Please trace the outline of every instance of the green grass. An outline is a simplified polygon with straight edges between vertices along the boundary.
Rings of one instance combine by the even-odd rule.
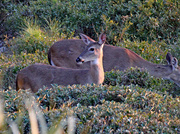
[[[130,49],[149,61],[160,64],[166,64],[165,56],[168,51],[179,60],[180,55],[179,24],[180,9],[179,11],[179,1],[168,0],[166,1],[141,1],[137,0],[131,1],[111,1],[104,0],[100,2],[87,0],[75,1],[60,1],[54,0],[50,1],[42,0],[18,2],[18,1],[3,0],[0,4],[1,25],[0,38],[4,40],[8,51],[0,54],[0,100],[4,100],[0,107],[0,133],[11,133],[16,130],[22,133],[31,133],[33,129],[31,123],[33,119],[38,123],[40,134],[44,129],[48,133],[54,133],[57,131],[63,131],[68,134],[70,126],[68,119],[70,117],[75,118],[75,128],[72,130],[78,133],[173,133],[180,133],[180,88],[172,82],[151,76],[145,71],[141,71],[137,68],[131,68],[125,71],[114,71],[106,72],[105,77],[104,85],[100,86],[94,85],[75,85],[66,87],[55,85],[50,89],[44,88],[33,94],[28,91],[15,91],[15,81],[17,73],[23,68],[35,63],[41,63],[48,64],[47,55],[48,50],[53,43],[61,39],[79,38],[78,33],[82,32],[96,40],[100,31],[105,31],[107,35],[107,43],[117,46],[124,47]],[[29,98],[33,109],[27,109],[27,98]],[[32,110],[35,111],[36,115],[34,118]],[[47,125],[42,125],[44,120]],[[16,127],[10,128],[9,125],[14,126]]]

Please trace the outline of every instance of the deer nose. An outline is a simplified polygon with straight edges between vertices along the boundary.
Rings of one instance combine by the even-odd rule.
[[[78,63],[81,63],[79,62],[83,63],[85,61],[79,57],[76,59],[77,64]]]
[[[77,63],[82,61],[81,60],[79,57],[78,57],[76,60]]]

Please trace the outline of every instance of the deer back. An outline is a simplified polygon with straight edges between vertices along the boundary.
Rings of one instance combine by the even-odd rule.
[[[155,64],[148,61],[147,61],[137,54],[132,51],[128,49],[114,46],[105,44],[103,50],[103,63],[104,71],[109,71],[113,69],[122,71],[127,69],[131,67],[138,67],[144,69],[145,69],[152,75],[156,77],[165,78],[170,79],[174,81],[173,79],[176,78],[176,81],[179,81],[178,79],[180,78],[179,73],[180,71],[177,63],[176,71],[174,68],[173,65],[169,64],[165,65],[159,64]],[[50,65],[52,61],[53,62],[55,66],[61,66],[69,68],[73,68],[80,69],[84,68],[88,69],[90,67],[89,63],[85,63],[83,66],[81,65],[76,64],[75,59],[83,50],[86,45],[85,45],[81,39],[72,39],[70,40],[64,40],[56,42],[49,50],[49,55],[51,55]],[[180,82],[176,82],[176,83],[180,83]]]
[[[17,89],[15,90],[24,89],[28,89],[30,88],[33,92],[37,92],[38,90],[44,86],[51,87],[53,83],[54,84],[62,85],[83,84],[90,84],[94,83],[97,84],[101,84],[104,80],[104,73],[102,61],[103,53],[103,48],[106,36],[104,35],[106,34],[101,34],[99,38],[99,42],[92,42],[84,35],[83,35],[87,42],[87,45],[85,49],[75,61],[79,63],[82,62],[86,62],[90,61],[91,65],[90,69],[76,69],[60,67],[42,64],[34,64],[27,67],[23,69],[18,73],[16,81],[17,86],[16,84]]]

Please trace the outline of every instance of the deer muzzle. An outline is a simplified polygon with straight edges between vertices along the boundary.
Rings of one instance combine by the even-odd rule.
[[[84,59],[83,59],[80,57],[79,56],[76,60],[77,63],[80,64],[84,63]]]

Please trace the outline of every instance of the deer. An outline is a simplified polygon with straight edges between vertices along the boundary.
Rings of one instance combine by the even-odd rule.
[[[78,57],[75,61],[79,64],[83,64],[87,62],[90,62],[90,68],[88,69],[74,69],[62,67],[53,66],[39,63],[34,64],[27,67],[18,72],[16,80],[16,90],[23,89],[31,89],[33,93],[39,91],[37,90],[44,87],[45,86],[49,88],[51,88],[53,83],[54,84],[62,85],[64,86],[76,84],[83,84],[81,85],[88,84],[93,84],[91,83],[98,84],[98,85],[103,83],[104,79],[103,57],[103,49],[105,42],[106,38],[106,34],[102,33],[99,37],[99,41],[93,41],[93,42],[83,34],[79,34],[86,45],[86,46],[84,50]]]
[[[103,62],[104,72],[113,70],[111,69],[123,71],[131,67],[134,67],[141,68],[148,71],[150,75],[160,78],[168,79],[174,81],[179,87],[180,85],[180,68],[178,65],[178,60],[169,53],[167,53],[166,58],[168,64],[155,64],[148,61],[144,59],[140,56],[134,52],[128,49],[110,45],[106,44],[105,44],[103,48]],[[50,65],[55,66],[70,68],[77,69],[88,69],[90,68],[90,64],[91,63],[87,62],[82,65],[76,64],[75,59],[83,50],[86,46],[86,45],[83,41],[83,39],[64,39],[66,40],[61,40],[54,43],[50,48],[48,52],[48,60]],[[94,42],[96,42],[95,41],[86,35],[84,35],[89,41]]]

